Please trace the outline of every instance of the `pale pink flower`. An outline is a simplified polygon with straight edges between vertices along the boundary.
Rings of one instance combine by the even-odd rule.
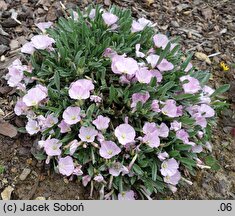
[[[159,101],[157,100],[153,100],[151,105],[151,109],[155,112],[160,112],[161,110],[159,107]]]
[[[32,42],[28,42],[26,43],[22,46],[21,51],[23,53],[30,54],[30,55],[34,53],[35,49]]]
[[[173,185],[169,184],[167,185],[169,189],[170,189],[172,193],[176,193],[177,191],[177,187]]]
[[[147,122],[146,122],[143,127],[143,133],[145,134],[154,133],[152,132],[156,131],[157,127],[156,129],[156,123],[152,122],[153,123]]]
[[[202,90],[204,91],[202,92],[208,96],[211,96],[214,92],[215,90],[210,87],[206,85],[205,85]]]
[[[205,146],[207,150],[208,149],[211,153],[212,151],[212,146],[210,142],[206,142]]]
[[[151,148],[155,148],[159,147],[160,143],[159,135],[157,131],[154,131],[154,132],[146,134],[143,138],[143,142],[150,146]]]
[[[69,176],[73,174],[75,168],[74,165],[72,157],[68,156],[67,156],[63,158],[59,158],[58,164],[59,172],[63,175]]]
[[[201,88],[199,81],[195,78],[194,78],[189,75],[184,76],[180,77],[180,81],[183,82],[186,80],[189,82],[185,83],[182,85],[185,93],[192,94],[197,93]]]
[[[85,79],[81,79],[76,81],[72,83],[71,84],[69,90],[69,94],[70,98],[78,100],[85,99],[89,98],[90,96],[90,91],[94,90],[94,86],[91,80]]]
[[[98,104],[101,103],[102,99],[101,97],[95,95],[91,95],[90,98],[90,100]]]
[[[27,105],[21,100],[23,99],[19,99],[16,104],[14,108],[14,111],[17,116],[19,116],[23,114],[27,114],[26,113],[28,109]]]
[[[135,21],[135,19],[132,23],[131,32],[133,33],[142,31],[146,26],[151,26],[152,24],[152,22],[151,21],[144,18],[139,18],[138,21]]]
[[[210,104],[211,102],[211,100],[210,96],[206,95],[205,95],[202,93],[200,93],[200,103]]]
[[[163,176],[173,176],[178,171],[179,165],[177,161],[173,158],[165,160],[164,160],[162,164],[161,163],[161,167],[160,171]]]
[[[203,138],[204,134],[204,132],[202,131],[198,131],[197,134],[198,138],[201,139]]]
[[[177,185],[181,178],[181,175],[179,171],[177,170],[175,174],[171,176],[168,175],[164,177],[164,182],[165,182],[172,185]]]
[[[171,123],[170,131],[171,130],[177,131],[181,129],[182,123],[175,120]]]
[[[169,129],[165,123],[162,123],[158,126],[157,126],[156,130],[158,134],[158,136],[165,138],[168,137],[169,133]]]
[[[114,163],[113,163],[109,169],[109,174],[111,174],[111,175],[116,177],[120,175],[121,171],[123,175],[128,174],[129,172],[127,168],[122,164],[120,162],[116,162]]]
[[[205,117],[201,116],[201,114],[195,114],[194,118],[195,118],[196,121],[195,124],[201,126],[203,128],[205,128],[207,125],[207,121]]]
[[[70,106],[66,108],[63,113],[63,118],[65,122],[66,123],[70,125],[76,124],[77,123],[81,120],[80,113],[81,110],[80,107],[74,107]]]
[[[114,24],[118,21],[119,18],[115,15],[111,13],[107,12],[106,12],[102,14],[102,17],[104,21],[107,26],[110,26]]]
[[[203,147],[200,145],[196,145],[192,146],[192,149],[191,149],[193,153],[199,153],[203,151]]]
[[[71,131],[70,125],[68,124],[63,120],[59,123],[61,124],[58,124],[58,126],[60,129],[60,133],[66,133],[70,131]]]
[[[93,121],[92,122],[96,127],[98,130],[104,130],[108,128],[109,126],[110,118],[102,116],[103,115],[100,115]]]
[[[78,21],[79,17],[78,13],[76,11],[72,11],[72,16],[70,17],[74,19],[72,20]]]
[[[96,15],[96,9],[92,9],[89,14],[89,18],[92,19],[94,19]]]
[[[138,70],[135,75],[137,79],[140,83],[144,83],[149,84],[153,76],[152,75],[151,71],[150,71],[146,68],[142,68]]]
[[[155,77],[156,77],[158,83],[162,81],[162,77],[163,78],[161,73],[157,70],[151,70],[152,76]]]
[[[116,155],[118,155],[121,151],[121,150],[114,142],[110,141],[104,141],[102,142],[101,143],[101,147],[99,151],[100,156],[106,159],[109,159]]]
[[[52,22],[42,22],[35,24],[43,33],[46,32],[46,29],[51,27],[53,24]]]
[[[26,127],[25,127],[27,132],[31,135],[35,134],[40,131],[40,127],[37,121],[35,120],[29,119],[26,125]]]
[[[157,65],[157,68],[161,71],[169,71],[174,69],[174,65],[170,62],[165,59],[164,59],[160,62],[161,63]]]
[[[75,168],[72,174],[78,176],[82,176],[83,175],[83,171],[81,170],[82,166],[80,165],[79,165],[76,167]]]
[[[84,176],[82,178],[82,183],[85,188],[90,181],[91,181],[91,177],[88,175]]]
[[[19,83],[18,82],[17,87],[16,89],[20,91],[25,93],[26,91],[26,85],[23,83]]]
[[[132,58],[128,57],[120,56],[121,55],[117,55],[112,58],[112,63],[111,67],[113,72],[116,74],[125,74],[134,75],[139,69],[139,67],[137,61]]]
[[[160,34],[161,33],[157,34],[153,37],[153,39],[154,43],[157,48],[160,48],[165,49],[165,48],[167,45],[169,41],[169,40],[166,35]]]
[[[194,142],[190,141],[185,144],[189,145],[193,146],[192,147],[196,145]]]
[[[184,71],[187,72],[189,72],[192,68],[193,67],[192,63],[188,63],[188,64]]]
[[[178,111],[176,104],[176,101],[172,100],[173,99],[169,99],[165,101],[165,104],[161,110],[163,114],[173,118],[176,117],[178,117],[179,116]]]
[[[43,50],[49,48],[51,48],[53,43],[55,43],[55,40],[52,38],[46,35],[35,35],[37,36],[33,36],[31,39],[31,43],[32,41],[33,47],[35,47],[37,49]]]
[[[197,105],[193,105],[195,106],[190,106],[185,109],[189,112],[190,115],[194,117],[195,115],[199,113],[199,106]]]
[[[38,140],[38,145],[39,149],[44,148],[45,141],[44,140],[40,140],[39,142]]]
[[[117,55],[117,52],[110,48],[106,48],[103,54],[104,57],[107,57],[112,59],[113,57]]]
[[[138,21],[141,25],[145,27],[146,26],[152,26],[152,22],[151,21],[147,19],[142,17],[143,18],[139,18]]]
[[[132,99],[131,108],[137,107],[136,106],[139,101],[140,102],[143,104],[147,102],[147,101],[150,97],[149,93],[147,92],[143,93],[135,93],[132,95]]]
[[[208,118],[212,117],[216,114],[215,113],[214,109],[209,106],[210,105],[205,104],[201,104],[201,107],[200,105],[199,111],[203,117]]]
[[[53,138],[52,139],[48,139],[44,141],[44,149],[47,155],[50,156],[57,156],[61,155],[61,151],[60,147],[62,146],[62,142],[61,144],[60,140]]]
[[[128,143],[134,142],[134,141],[136,134],[135,130],[134,129],[131,125],[127,124],[122,124],[117,127],[116,127],[115,131],[115,135],[117,138],[120,144],[121,143],[122,145],[126,145]]]
[[[157,65],[157,63],[159,59],[159,55],[154,54],[150,54],[146,59],[149,65],[150,64],[152,68],[153,70]]]
[[[47,97],[47,92],[46,88],[40,85],[35,86],[37,87],[31,88],[32,89],[28,90],[27,94],[23,97],[23,102],[28,106],[36,106],[43,100]]]
[[[135,196],[134,198],[135,195],[133,191],[131,190],[129,191],[124,191],[118,194],[118,200],[135,200]]]
[[[176,137],[181,140],[183,141],[183,143],[187,144],[189,141],[189,135],[186,131],[185,129],[181,129],[176,132]]]
[[[145,56],[146,55],[142,52],[140,52],[140,44],[136,44],[135,48],[136,50],[136,57],[144,58]]]
[[[163,153],[159,153],[157,157],[158,157],[160,161],[163,161],[167,158],[169,158],[169,154],[166,152],[161,152]]]
[[[97,137],[97,139],[100,143],[106,140],[105,139],[105,138],[102,133],[98,133],[96,139]]]
[[[177,45],[177,43],[171,43],[170,46],[170,51],[172,51]],[[178,52],[178,51],[174,54],[175,56]]]
[[[119,78],[119,82],[122,84],[130,84],[131,82],[127,77],[126,75],[121,75]]]
[[[94,180],[99,183],[100,183],[104,181],[104,179],[102,175],[100,174],[96,176],[95,175]]]
[[[24,76],[23,71],[23,70],[22,66],[11,66],[13,67],[9,67],[9,71],[6,75],[6,79],[8,80],[7,83],[10,87],[14,87],[18,86],[18,84],[22,81]]]
[[[56,117],[52,114],[51,114],[47,116],[44,122],[44,126],[45,128],[49,128],[53,126],[58,123],[58,118]]]
[[[69,150],[69,154],[72,156],[75,152],[77,149],[79,145],[79,143],[76,139],[74,140],[69,143],[70,146]]]
[[[79,131],[79,137],[82,141],[87,142],[94,142],[95,138],[98,134],[98,131],[96,130],[92,127],[86,127],[82,126]]]

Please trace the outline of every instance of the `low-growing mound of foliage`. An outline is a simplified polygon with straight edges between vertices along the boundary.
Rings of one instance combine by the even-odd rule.
[[[194,175],[197,167],[218,169],[218,163],[210,156],[212,148],[210,142],[212,125],[216,115],[215,108],[222,108],[226,103],[216,100],[216,95],[225,92],[228,88],[227,84],[215,90],[206,85],[210,77],[210,73],[198,70],[190,63],[191,55],[185,58],[178,43],[179,39],[171,39],[160,33],[156,33],[152,24],[149,20],[142,18],[136,20],[132,18],[130,11],[114,7],[107,11],[98,6],[96,8],[88,7],[85,12],[73,11],[65,18],[60,18],[57,24],[47,23],[39,23],[35,25],[43,32],[32,37],[30,42],[26,43],[21,50],[26,56],[27,65],[16,59],[9,68],[9,72],[6,76],[9,85],[18,89],[19,97],[15,107],[15,115],[25,115],[27,119],[26,130],[30,135],[38,134],[40,138],[38,145],[40,153],[35,156],[52,164],[55,171],[69,177],[81,180],[84,186],[91,185],[91,195],[94,188],[99,191],[101,199],[149,199],[156,193],[169,189],[175,192],[177,185],[184,181],[189,182],[184,175],[188,173]]]

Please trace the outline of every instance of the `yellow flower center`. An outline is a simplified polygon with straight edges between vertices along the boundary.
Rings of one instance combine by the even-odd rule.
[[[112,155],[113,154],[112,150],[109,150],[106,152],[110,155]]]
[[[163,163],[162,166],[165,170],[167,168],[167,164],[165,163]]]
[[[36,106],[37,104],[37,102],[35,101],[33,101],[31,102],[32,106]]]
[[[86,139],[89,140],[91,139],[91,136],[86,136]]]
[[[72,116],[71,119],[71,120],[75,120],[76,118],[76,116]]]
[[[122,134],[121,137],[123,139],[127,138],[126,137],[126,134]]]
[[[120,194],[124,197],[126,194],[127,193],[123,192]]]

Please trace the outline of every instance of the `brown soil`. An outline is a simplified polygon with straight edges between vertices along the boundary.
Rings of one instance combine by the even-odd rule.
[[[146,17],[155,23],[158,30],[170,36],[179,35],[182,39],[181,43],[184,51],[202,52],[208,55],[220,52],[219,54],[211,58],[212,64],[210,65],[194,57],[193,63],[201,69],[211,71],[213,75],[211,82],[212,87],[217,87],[222,83],[231,83],[231,89],[229,94],[222,96],[232,105],[227,109],[223,110],[222,114],[218,117],[218,123],[213,132],[213,153],[221,165],[221,169],[217,172],[209,170],[199,170],[196,176],[187,176],[193,183],[192,187],[185,183],[175,194],[169,193],[164,195],[158,194],[156,198],[161,199],[235,199],[235,140],[234,136],[235,120],[235,71],[234,67],[235,61],[235,2],[231,0],[184,0],[157,0],[153,1],[115,0],[95,1],[108,7],[112,4],[131,9],[136,17]],[[0,176],[0,193],[9,185],[15,188],[10,199],[34,199],[39,196],[48,199],[88,199],[89,195],[88,190],[83,188],[80,182],[69,181],[61,176],[51,172],[49,167],[34,158],[32,154],[35,149],[35,139],[24,134],[18,134],[14,139],[0,134],[0,168],[4,167],[4,171]],[[6,73],[6,67],[17,57],[23,58],[19,53],[19,49],[35,30],[34,23],[41,21],[55,21],[58,17],[63,15],[59,1],[45,0],[0,0],[0,57],[6,59],[0,62],[0,108],[3,112],[0,116],[0,121],[6,121],[18,127],[24,125],[23,121],[12,113],[15,98],[14,89],[8,88],[2,76]],[[67,8],[72,8],[77,5],[82,8],[93,1],[70,0],[72,1],[62,1]],[[222,60],[231,67],[228,72],[221,71],[219,64]],[[19,176],[26,167],[31,171],[25,180],[20,180]],[[11,8],[16,11],[21,24],[16,23],[11,17]],[[1,30],[8,34],[3,34]]]

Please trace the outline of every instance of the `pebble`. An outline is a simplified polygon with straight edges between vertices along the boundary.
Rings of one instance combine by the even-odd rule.
[[[14,188],[10,186],[9,186],[5,188],[1,194],[2,200],[10,200],[12,191],[14,190]]]
[[[25,168],[22,172],[20,176],[19,175],[20,180],[23,180],[21,181],[25,180],[30,173],[31,171],[31,169],[27,168]]]
[[[232,127],[226,126],[228,127],[225,127],[224,126],[223,131],[227,134],[231,133]]]
[[[181,11],[190,7],[188,4],[179,4],[176,8],[178,12],[182,12]]]
[[[46,200],[46,198],[44,197],[36,197],[35,200]]]
[[[5,45],[0,45],[0,55],[4,54],[9,48]]]
[[[4,116],[5,114],[1,108],[0,109],[0,116]]]
[[[44,14],[45,12],[42,8],[38,8],[37,12],[40,16],[40,14]]]
[[[171,25],[174,27],[179,28],[180,26],[178,22],[176,21],[171,21]]]
[[[0,59],[1,62],[3,62],[7,59],[6,58],[3,54]]]
[[[7,19],[2,22],[2,26],[6,28],[10,28],[15,27],[19,25],[19,23],[14,20],[15,19],[9,18]]]
[[[11,50],[15,50],[15,49],[19,48],[19,42],[16,40],[11,40],[10,45]]]
[[[109,0],[104,0],[104,4],[107,6],[110,6],[111,5],[111,1]]]
[[[17,173],[17,168],[15,167],[11,169],[12,174],[13,173]]]

